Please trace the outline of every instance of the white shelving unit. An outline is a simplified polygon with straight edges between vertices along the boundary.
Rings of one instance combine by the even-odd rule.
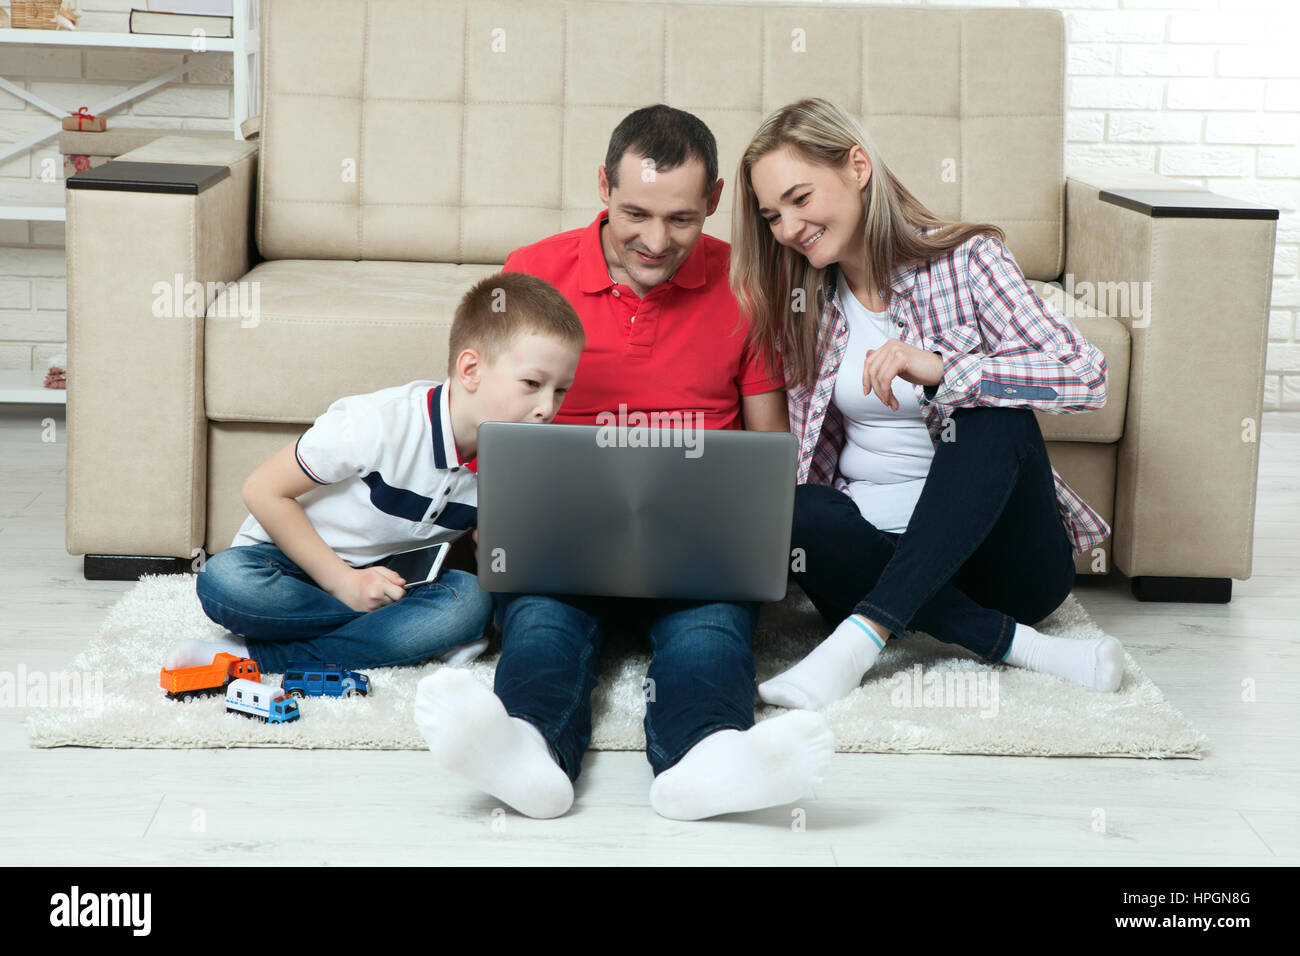
[[[232,135],[242,140],[241,123],[260,112],[260,91],[258,86],[260,26],[258,0],[235,0],[233,7],[233,38],[151,35],[126,33],[40,30],[0,28],[0,51],[6,45],[27,45],[128,48],[202,54],[89,108],[92,114],[101,115],[154,90],[223,54],[233,54],[233,84]],[[59,221],[66,219],[62,178],[52,182],[26,184],[15,187],[0,186],[0,220]],[[61,119],[72,111],[56,107],[11,81],[0,76],[0,88],[54,116],[52,125],[17,143],[0,146],[0,162],[55,137],[61,129]],[[175,132],[161,128],[159,136]]]
[[[187,36],[175,36],[113,32],[24,29],[2,28],[0,36],[6,42],[20,42],[27,44],[124,47],[200,52],[192,49],[192,38]],[[206,38],[206,52],[232,52],[235,48],[233,38]]]
[[[4,187],[5,194],[0,196],[0,219],[36,221],[65,221],[65,212],[63,190],[63,180],[50,185],[38,183]]]
[[[45,372],[39,371],[11,370],[0,370],[0,404],[66,404],[67,389],[44,388]]]

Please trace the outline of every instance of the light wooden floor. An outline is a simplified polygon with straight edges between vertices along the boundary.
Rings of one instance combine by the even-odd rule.
[[[1075,593],[1101,626],[1121,639],[1172,703],[1211,739],[1204,761],[838,754],[816,795],[800,802],[806,828],[795,829],[790,806],[692,824],[662,820],[648,807],[649,768],[642,754],[590,753],[572,812],[557,821],[530,821],[440,775],[424,753],[261,750],[156,751],[28,748],[24,709],[0,708],[0,862],[50,865],[136,863],[426,864],[430,863],[683,864],[739,863],[844,864],[1269,865],[1300,862],[1300,508],[1300,415],[1271,412],[1264,415],[1253,578],[1237,582],[1229,605],[1138,604],[1124,582],[1081,581]],[[0,671],[65,669],[130,582],[86,582],[79,558],[64,551],[65,443],[60,409],[57,444],[40,442],[45,407],[0,405]],[[1253,679],[1258,700],[1242,702],[1241,685]]]

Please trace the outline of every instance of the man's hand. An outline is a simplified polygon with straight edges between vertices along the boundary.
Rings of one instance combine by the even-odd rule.
[[[355,611],[368,612],[400,600],[406,593],[401,586],[406,582],[399,574],[382,565],[361,569],[350,569],[336,588],[329,593]]]
[[[938,353],[922,350],[896,339],[890,339],[880,349],[868,349],[863,371],[863,395],[870,395],[873,389],[884,405],[897,412],[899,405],[893,393],[892,381],[896,376],[912,384],[937,385],[942,379],[944,361]]]

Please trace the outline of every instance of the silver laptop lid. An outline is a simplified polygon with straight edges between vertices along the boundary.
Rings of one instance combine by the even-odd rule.
[[[486,591],[691,599],[777,601],[786,594],[796,467],[796,441],[789,432],[491,423],[481,425],[478,438],[478,580]]]

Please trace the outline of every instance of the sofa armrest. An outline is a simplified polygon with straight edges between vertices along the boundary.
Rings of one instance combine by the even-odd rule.
[[[1250,577],[1268,315],[1277,211],[1216,195],[1203,189],[1143,171],[1098,170],[1067,177],[1065,286],[1097,296],[1093,302],[1131,329],[1130,378],[1124,432],[1118,447],[1112,562],[1128,576]]]
[[[203,385],[203,319],[224,284],[240,280],[250,268],[258,143],[164,137],[66,181],[66,229],[68,350],[66,548],[72,554],[141,555],[190,558],[204,540],[206,517],[206,422]]]

